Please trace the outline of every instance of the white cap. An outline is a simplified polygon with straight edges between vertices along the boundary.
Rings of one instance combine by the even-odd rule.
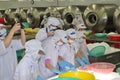
[[[77,26],[77,30],[82,29],[86,29],[86,28],[85,24],[82,23]]]
[[[63,42],[67,43],[67,35],[65,31],[63,30],[56,30],[54,36],[55,38],[56,36],[58,40],[62,39],[63,41]]]
[[[25,50],[26,53],[30,53],[40,50],[44,52],[44,50],[41,45],[41,42],[35,39],[31,39],[33,40],[30,40],[25,43],[25,47],[26,51]]]
[[[66,31],[67,35],[71,38],[76,38],[77,36],[76,37],[76,33],[75,29],[69,29],[67,30]]]
[[[48,26],[51,24],[55,26],[59,26],[60,24],[59,20],[57,18],[53,17],[49,17],[47,23]]]

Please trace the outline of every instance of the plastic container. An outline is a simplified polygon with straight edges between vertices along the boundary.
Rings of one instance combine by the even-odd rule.
[[[120,41],[120,34],[113,34],[109,35],[109,40],[112,41]]]
[[[70,78],[56,78],[51,80],[82,80],[77,78],[72,78],[68,77]]]
[[[96,72],[105,73],[105,74],[113,72],[113,71],[115,67],[115,65],[111,63],[105,62],[95,62],[97,63],[93,63],[89,66],[91,66],[91,70],[95,71]]]
[[[106,37],[108,35],[105,33],[97,33],[96,32],[95,37],[100,38]]]
[[[21,49],[16,51],[17,57],[18,62],[21,60],[24,53],[25,49]]]
[[[95,76],[92,74],[88,72],[85,72],[81,71],[83,72],[77,71],[73,71],[75,72],[66,72],[59,75],[59,78],[65,78],[69,77],[73,78],[77,78],[81,80],[95,80]]]
[[[100,45],[98,46],[97,46],[93,48],[90,50],[93,56],[98,57],[104,55],[106,48],[104,46]]]
[[[24,22],[21,24],[23,24],[25,28],[29,28],[30,24],[28,22]]]
[[[120,68],[119,66],[116,70],[117,74],[118,72],[120,76]]]

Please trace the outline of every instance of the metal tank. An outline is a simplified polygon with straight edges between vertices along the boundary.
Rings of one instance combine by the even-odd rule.
[[[25,22],[26,20],[26,15],[25,11],[21,8],[17,8],[15,12],[13,14],[14,21],[17,23],[20,22]]]
[[[116,30],[120,35],[120,5],[117,9],[116,7],[113,18],[114,25],[116,29]]]
[[[72,24],[73,19],[75,18],[75,14],[77,13],[81,13],[80,9],[78,7],[74,6],[69,6],[64,9],[62,14],[64,22],[65,22],[65,29],[68,29],[69,27],[73,27]]]
[[[46,7],[45,14],[48,16],[46,17],[53,16],[57,16],[55,15],[59,12],[57,8],[55,7],[48,7],[47,9]]]
[[[117,5],[113,4],[92,4],[88,6],[85,10],[83,15],[84,19],[85,22],[87,27],[95,32],[103,32],[105,29],[105,32],[110,33],[108,32],[115,31],[115,28],[113,24],[113,14],[115,10],[117,7]]]
[[[27,16],[27,22],[30,23],[30,27],[33,28],[38,27],[39,23],[39,15],[40,17],[38,10],[35,8],[29,8],[27,11],[26,18]]]
[[[14,24],[13,20],[14,22],[13,15],[14,9],[8,9],[6,10],[5,11],[3,14],[4,19],[5,17],[6,24],[10,24],[10,25]]]

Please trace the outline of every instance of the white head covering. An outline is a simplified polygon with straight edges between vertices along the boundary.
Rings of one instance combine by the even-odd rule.
[[[60,24],[59,20],[57,18],[53,17],[49,17],[47,23],[48,26],[51,24],[55,26],[59,26]]]
[[[4,39],[5,35],[6,37],[7,31],[5,28],[3,28],[1,29],[0,30],[0,39]],[[0,23],[0,27],[7,27],[5,25]]]
[[[77,36],[76,37],[76,33],[75,29],[69,29],[67,30],[66,31],[67,35],[71,38],[76,38]]]
[[[77,30],[82,29],[86,29],[86,28],[85,24],[82,23],[77,26]]]
[[[34,61],[36,61],[40,58],[40,54],[39,56],[38,52],[40,49],[43,53],[44,51],[41,45],[41,42],[37,40],[33,39],[33,40],[28,41],[25,43],[25,47],[26,51],[25,49],[26,55],[26,56],[30,56]]]
[[[66,43],[67,41],[67,35],[65,31],[63,30],[56,30],[54,36],[57,42],[58,41],[61,39],[64,40],[62,41]]]

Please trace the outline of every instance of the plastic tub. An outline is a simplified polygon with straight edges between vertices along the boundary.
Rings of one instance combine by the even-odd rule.
[[[21,23],[24,25],[24,28],[29,28],[30,26],[31,25],[27,22],[26,22]]]
[[[109,35],[109,40],[112,41],[120,41],[120,34],[113,34]]]
[[[118,72],[120,76],[120,68],[119,66],[116,70],[117,74]]]
[[[101,46],[97,46],[91,49],[90,52],[91,52],[93,56],[98,57],[104,55],[106,49],[105,46],[99,45]]]
[[[82,80],[77,78],[72,78],[68,77],[70,78],[56,78],[51,80]]]
[[[95,37],[100,38],[106,37],[108,35],[105,33],[97,33],[96,32]]]
[[[77,71],[75,72],[66,72],[59,75],[59,78],[65,78],[69,77],[74,78],[78,78],[82,80],[95,80],[95,76],[92,74],[88,72],[85,72],[81,71],[83,72]]]
[[[95,62],[97,63],[93,63],[89,66],[91,66],[91,70],[92,70],[96,72],[104,73],[107,74],[105,73],[109,73],[113,72],[113,71],[115,67],[115,65],[111,63],[103,62]]]

